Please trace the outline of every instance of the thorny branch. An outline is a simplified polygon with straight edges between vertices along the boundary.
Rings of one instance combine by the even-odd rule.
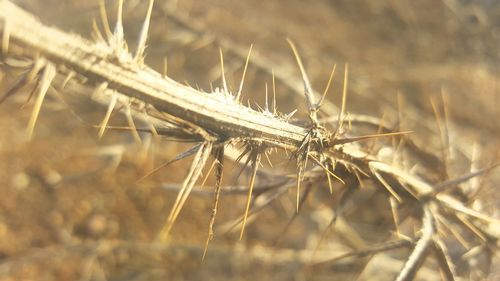
[[[203,93],[192,88],[178,83],[168,78],[164,78],[158,73],[147,67],[140,67],[134,60],[123,55],[118,58],[114,55],[115,51],[101,42],[96,44],[77,36],[64,33],[58,30],[41,25],[36,19],[20,10],[7,1],[2,1],[0,5],[2,9],[2,32],[7,25],[11,33],[3,32],[3,37],[9,40],[8,49],[8,55],[23,55],[26,50],[31,50],[43,56],[57,64],[62,64],[76,72],[83,74],[97,84],[107,82],[107,89],[118,91],[123,94],[153,105],[159,110],[164,111],[174,116],[181,116],[185,120],[204,128],[222,138],[248,137],[261,139],[265,142],[287,148],[292,148],[300,143],[306,134],[306,130],[288,123],[282,120],[265,115],[234,102],[233,97],[221,92],[211,93]]]
[[[425,205],[423,208],[424,213],[422,221],[423,221],[422,234],[419,240],[416,244],[414,249],[403,268],[401,270],[399,275],[396,280],[399,281],[409,280],[413,280],[418,270],[422,265],[425,258],[427,254],[428,247],[431,245],[433,236],[436,231],[434,218],[432,214],[431,206]]]
[[[359,181],[369,179],[401,204],[419,205],[424,214],[422,232],[413,252],[400,273],[398,280],[411,280],[423,262],[431,245],[442,264],[448,264],[443,246],[434,236],[439,233],[434,218],[436,212],[456,214],[463,226],[476,234],[482,242],[497,246],[499,221],[477,211],[441,189],[437,193],[435,188],[444,184],[428,182],[413,174],[378,160],[375,155],[363,150],[356,142],[367,137],[345,138],[341,130],[331,132],[325,128],[315,113],[320,108],[313,102],[314,94],[297,53],[293,47],[301,72],[312,123],[311,127],[290,124],[285,116],[274,112],[254,110],[239,103],[240,90],[235,96],[225,86],[212,92],[205,92],[191,88],[162,75],[143,64],[143,56],[153,1],[149,2],[148,11],[139,41],[139,46],[134,56],[129,53],[123,38],[120,0],[118,21],[113,34],[109,31],[106,38],[99,34],[95,42],[45,26],[33,17],[6,0],[0,0],[0,29],[2,41],[1,61],[7,65],[28,59],[33,61],[19,79],[0,99],[4,100],[29,83],[36,82],[38,91],[33,112],[28,127],[28,134],[32,133],[45,96],[52,83],[62,80],[64,85],[74,76],[86,78],[76,82],[95,88],[92,97],[101,102],[105,101],[109,104],[107,113],[100,126],[102,135],[107,126],[111,112],[119,105],[133,106],[133,115],[142,116],[153,124],[150,131],[199,143],[188,154],[196,154],[191,167],[163,229],[157,238],[165,240],[182,208],[200,176],[202,170],[211,154],[215,152],[217,160],[215,201],[207,242],[211,240],[221,185],[223,146],[244,142],[246,149],[237,162],[246,154],[252,170],[245,213],[242,219],[242,236],[248,215],[252,213],[251,206],[252,193],[256,175],[262,154],[277,148],[291,151],[298,165],[297,190],[301,181],[310,179],[328,179],[332,176],[344,184],[342,177],[354,177]],[[344,122],[345,99],[346,90],[344,90],[342,108],[337,119],[339,130]],[[466,176],[456,180],[445,182],[457,185],[470,178]],[[449,279],[453,276],[453,269],[444,270]],[[283,193],[280,188],[277,196]]]

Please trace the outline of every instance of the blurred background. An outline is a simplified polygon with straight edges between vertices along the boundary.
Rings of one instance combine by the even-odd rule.
[[[249,226],[242,242],[230,226],[243,212],[245,196],[224,196],[220,204],[216,233],[205,261],[201,261],[212,204],[210,179],[204,189],[190,198],[174,228],[169,242],[161,245],[152,243],[162,225],[176,196],[171,184],[183,181],[189,160],[176,163],[138,183],[138,179],[189,146],[143,135],[140,144],[128,133],[108,131],[102,140],[97,140],[97,131],[87,124],[98,124],[106,109],[87,100],[73,105],[61,104],[56,98],[46,101],[36,128],[34,141],[26,142],[25,131],[32,105],[20,108],[27,95],[0,104],[0,280],[354,280],[385,280],[393,278],[403,264],[398,258],[408,256],[408,249],[396,250],[391,254],[315,266],[318,261],[383,240],[392,230],[390,207],[372,191],[355,196],[363,207],[351,206],[337,228],[320,243],[333,213],[334,200],[309,200],[300,215],[284,230],[295,209],[293,193],[277,200],[260,213]],[[480,168],[498,160],[500,132],[499,82],[500,48],[500,2],[492,0],[449,0],[395,1],[354,0],[314,1],[284,0],[265,1],[188,0],[155,2],[145,62],[162,73],[166,61],[170,78],[207,90],[220,85],[219,47],[224,52],[226,75],[231,88],[237,90],[248,49],[253,43],[253,53],[243,93],[244,100],[263,105],[266,84],[272,84],[272,72],[276,73],[278,110],[285,113],[299,109],[297,117],[305,116],[300,76],[286,39],[291,38],[296,43],[314,88],[323,91],[333,65],[337,65],[335,80],[327,99],[337,105],[340,101],[344,63],[349,63],[348,111],[382,117],[393,125],[399,119],[404,130],[413,130],[414,142],[441,156],[440,129],[435,117],[447,115],[450,144],[456,152],[449,156],[451,178],[464,174],[474,165]],[[14,2],[39,17],[44,23],[91,38],[93,19],[100,23],[98,1],[19,0]],[[125,35],[132,51],[147,9],[147,1],[129,0],[124,5]],[[498,216],[499,198],[494,188],[483,188],[485,212]],[[422,280],[440,280],[432,262],[417,275]],[[500,181],[500,174],[493,172],[480,181],[486,186],[496,186]],[[114,24],[117,1],[105,1],[110,23]],[[494,270],[488,277],[480,272],[466,276],[471,279],[498,278],[500,272]],[[12,78],[8,72],[0,72],[2,90]],[[226,182],[231,183],[238,168],[232,168]],[[116,115],[111,123],[119,124],[126,119]],[[480,266],[464,262],[460,267]]]

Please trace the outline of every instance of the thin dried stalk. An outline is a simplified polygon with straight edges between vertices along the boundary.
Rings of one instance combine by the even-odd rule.
[[[343,259],[352,258],[361,258],[374,255],[377,253],[402,248],[406,248],[410,247],[413,243],[412,241],[402,239],[395,241],[389,241],[374,245],[373,245],[368,248],[345,253],[335,257],[329,260],[323,261],[317,265],[333,263]]]
[[[214,155],[215,159],[216,171],[215,169],[216,177],[216,181],[214,191],[214,203],[209,223],[209,227],[208,234],[202,258],[203,260],[206,255],[208,248],[209,242],[213,239],[214,233],[213,229],[218,208],[220,193],[222,185],[223,170],[224,150],[224,146],[220,146],[222,147],[216,149]]]
[[[422,265],[426,256],[428,255],[428,249],[432,242],[432,238],[436,231],[434,217],[431,208],[428,206],[424,206],[424,214],[423,219],[422,235],[416,244],[414,249],[404,266],[401,270],[400,273],[396,279],[396,281],[402,281],[413,280],[418,270]]]

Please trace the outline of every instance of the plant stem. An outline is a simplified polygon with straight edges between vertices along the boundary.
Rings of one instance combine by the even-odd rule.
[[[34,17],[6,0],[0,0],[0,30],[4,39],[8,41],[8,49],[3,52],[8,54],[26,56],[33,58],[40,55],[57,64],[61,64],[75,72],[85,75],[90,81],[94,81],[96,85],[104,81],[108,82],[108,89],[115,90],[125,95],[152,105],[159,110],[203,128],[221,138],[243,138],[258,139],[264,143],[284,148],[298,148],[308,131],[304,128],[290,124],[280,118],[262,113],[241,105],[222,93],[206,93],[181,84],[149,68],[137,65],[133,59],[119,61],[114,54],[114,50],[105,44],[99,42],[95,43],[76,35],[63,32],[55,28],[45,26]],[[9,34],[5,33],[8,26]]]

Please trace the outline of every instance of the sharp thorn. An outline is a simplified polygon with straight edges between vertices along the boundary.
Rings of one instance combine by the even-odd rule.
[[[96,19],[94,18],[92,22],[92,27],[93,33],[92,35],[96,41],[101,42],[107,42],[104,38],[101,32],[98,27]]]
[[[185,179],[170,213],[164,226],[160,233],[158,238],[162,241],[166,240],[178,216],[190,194],[192,189],[199,178],[202,170],[207,161],[209,156],[212,149],[212,143],[208,142],[202,144],[199,148],[190,168],[188,174]]]
[[[128,124],[131,128],[130,133],[131,131],[132,136],[137,144],[142,144],[142,141],[137,129],[137,128],[133,119],[132,112],[130,104],[127,104],[126,107],[126,116]]]
[[[324,101],[325,98],[328,92],[335,73],[336,68],[336,64],[334,64],[334,65],[331,72],[326,86],[322,96],[319,102],[317,103],[316,108],[318,111]]]
[[[7,54],[9,49],[10,37],[11,29],[9,21],[4,21],[3,31],[2,38],[2,49],[1,47],[2,54]]]
[[[24,75],[20,77],[0,98],[0,104],[2,104],[8,98],[13,95],[24,86],[28,83],[27,78],[28,75]]]
[[[270,112],[269,108],[268,95],[268,85],[269,84],[265,83],[265,110],[266,112]]]
[[[117,18],[115,26],[113,36],[114,41],[115,39],[114,46],[115,48],[120,49],[121,49],[124,44],[124,39],[123,18],[123,4],[124,0],[119,0],[118,3]]]
[[[71,71],[70,71],[65,78],[62,83],[61,88],[64,89],[69,81],[73,78],[75,77],[76,73],[77,72]]]
[[[144,21],[142,27],[135,56],[135,60],[141,63],[143,62],[144,57],[144,53],[146,46],[147,36],[148,36],[151,17],[154,0],[149,0],[149,3],[147,13]]]
[[[166,78],[168,74],[168,60],[167,56],[164,56],[163,63],[163,78]]]
[[[314,124],[319,124],[317,117],[317,113],[315,104],[313,96],[313,91],[306,73],[301,59],[299,55],[296,47],[294,43],[289,39],[287,39],[288,42],[291,48],[297,62],[302,78],[304,86],[304,92],[311,120]]]
[[[403,132],[384,133],[368,135],[352,137],[349,137],[336,139],[334,143],[337,145],[338,144],[342,144],[354,142],[359,141],[376,138],[382,137],[397,136],[409,134],[413,133],[413,131],[401,131]]]
[[[32,137],[34,128],[41,109],[41,107],[47,92],[56,74],[56,69],[54,65],[47,63],[44,68],[43,73],[40,79],[40,86],[38,94],[28,126],[27,131],[28,138],[31,139]]]
[[[105,1],[103,0],[99,0],[99,7],[100,15],[102,23],[106,37],[108,41],[113,37],[113,33],[111,32],[109,23],[106,10]]]
[[[98,134],[98,138],[101,139],[102,138],[104,134],[111,115],[113,110],[116,105],[117,101],[117,96],[116,92],[114,92],[111,98],[111,100],[108,106],[108,108],[104,118],[103,119],[100,125],[100,129]]]
[[[206,182],[208,179],[213,170],[214,169],[217,162],[217,161],[215,158],[213,162],[212,160],[212,163],[206,174],[201,183],[200,186],[201,189],[205,186]]]
[[[348,64],[345,64],[344,80],[341,105],[341,109],[339,113],[337,129],[336,130],[336,135],[338,135],[342,133],[342,128],[345,116],[346,105],[347,93],[348,72]]]
[[[253,151],[251,156],[252,160],[252,174],[250,180],[248,193],[246,206],[245,211],[242,222],[241,228],[240,235],[239,239],[242,240],[245,229],[246,224],[250,209],[250,207],[252,196],[253,189],[257,172],[259,165],[260,165],[261,155],[262,154],[257,151]]]
[[[312,157],[311,155],[311,159],[313,159],[325,172],[328,176],[333,176],[336,179],[343,184],[346,185],[346,182],[334,173],[328,169],[329,168],[322,163],[315,157]],[[328,177],[329,182],[330,180],[330,178]]]
[[[224,68],[224,62],[223,53],[221,48],[219,48],[220,61],[221,73],[223,85],[224,93],[227,94],[229,93],[226,80]]]
[[[136,183],[140,182],[141,181],[155,173],[161,169],[175,162],[183,159],[199,151],[201,144],[199,144],[179,154],[174,158],[166,162],[155,168],[151,171],[137,180],[136,179]]]
[[[432,196],[435,196],[437,194],[442,192],[451,187],[455,186],[459,184],[467,181],[473,178],[481,175],[499,166],[500,166],[500,162],[494,164],[490,166],[476,171],[457,178],[448,180],[440,183],[436,185],[435,189],[432,193]]]
[[[300,184],[302,180],[303,174],[303,167],[301,163],[298,163],[298,169],[296,183],[296,213],[300,212],[299,211],[300,199]]]
[[[235,98],[236,102],[240,101],[242,90],[246,74],[251,53],[252,52],[253,44],[251,44],[249,50],[245,63],[242,76],[237,94]]]
[[[275,74],[273,69],[272,71],[272,81],[273,99],[273,116],[276,116],[277,111],[276,96],[276,89]]]
[[[399,203],[403,201],[402,200],[401,198],[395,191],[387,182],[382,176],[375,168],[371,167],[369,168],[373,171],[372,172],[378,180],[387,190]]]

